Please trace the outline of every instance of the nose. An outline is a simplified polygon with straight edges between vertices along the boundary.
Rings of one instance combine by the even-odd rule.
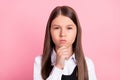
[[[61,29],[60,33],[60,37],[65,37],[66,35],[66,31],[63,29]]]

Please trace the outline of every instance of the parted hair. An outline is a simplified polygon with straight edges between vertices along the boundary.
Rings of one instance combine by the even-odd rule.
[[[72,45],[73,51],[75,54],[76,63],[78,68],[77,73],[76,71],[77,75],[76,75],[78,79],[79,80],[89,80],[88,76],[88,72],[87,65],[85,59],[85,58],[82,47],[82,38],[81,40],[82,34],[81,36],[82,32],[79,20],[77,15],[74,9],[68,6],[58,6],[56,7],[55,7],[52,11],[50,15],[46,26],[46,30],[44,44],[42,57],[41,70],[41,74],[43,79],[46,80],[52,70],[51,59],[51,55],[52,51],[55,46],[55,45],[51,37],[51,35],[50,30],[52,21],[59,15],[62,15],[68,17],[73,21],[77,28],[77,32],[75,40],[73,44]]]

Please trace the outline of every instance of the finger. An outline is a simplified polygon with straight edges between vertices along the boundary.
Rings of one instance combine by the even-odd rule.
[[[63,51],[68,49],[64,46],[60,47],[57,51],[58,52]]]
[[[62,46],[58,49],[63,49],[68,48],[66,46]]]
[[[61,55],[64,54],[68,54],[68,50],[66,49],[61,49],[56,52]]]

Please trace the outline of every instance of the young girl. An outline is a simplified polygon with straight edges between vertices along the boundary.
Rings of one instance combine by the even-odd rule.
[[[92,61],[88,58],[84,56],[82,48],[81,33],[81,27],[76,13],[71,7],[67,6],[57,6],[51,13],[47,23],[46,30],[44,45],[43,54],[42,56],[38,56],[35,58],[34,67],[34,80],[96,80],[95,70],[94,69],[94,65]]]

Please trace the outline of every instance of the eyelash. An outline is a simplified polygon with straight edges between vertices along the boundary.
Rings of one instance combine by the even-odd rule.
[[[68,27],[67,29],[72,29],[72,27]]]
[[[68,30],[71,30],[73,28],[71,27],[67,27]],[[59,29],[59,27],[54,27],[54,29]]]
[[[54,29],[59,29],[59,27],[55,27]]]

